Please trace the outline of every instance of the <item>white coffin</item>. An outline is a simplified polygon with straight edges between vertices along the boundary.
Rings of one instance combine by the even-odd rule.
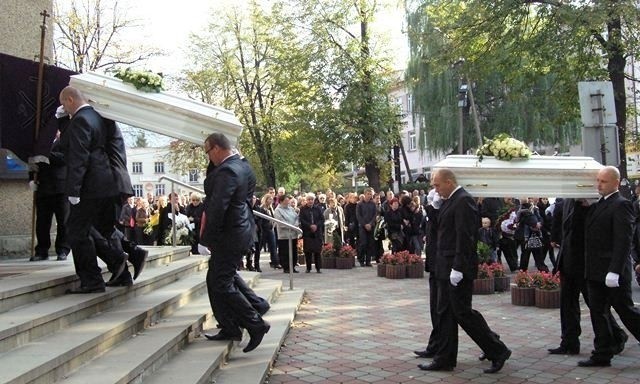
[[[134,86],[114,77],[89,72],[71,76],[69,84],[79,89],[89,98],[91,104],[103,117],[165,135],[200,145],[209,134],[216,132],[224,133],[235,146],[242,131],[242,125],[231,111],[204,103],[184,98],[164,92],[156,93],[147,93],[136,90]]]
[[[590,157],[532,156],[528,159],[519,159],[508,161],[503,161],[490,157],[486,157],[480,162],[477,156],[469,155],[450,155],[432,167],[433,169],[444,168],[450,168],[455,174],[459,185],[463,186],[473,197],[534,197],[595,198],[599,196],[596,189],[595,180],[597,173],[603,166]]]

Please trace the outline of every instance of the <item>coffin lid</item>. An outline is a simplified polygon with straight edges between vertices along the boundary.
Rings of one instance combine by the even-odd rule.
[[[139,91],[132,85],[110,76],[89,72],[71,76],[70,84],[84,93],[88,97],[90,103],[99,114],[106,118],[200,145],[209,134],[216,132],[222,133],[229,138],[233,145],[237,145],[238,138],[242,132],[242,126],[237,118],[231,111],[215,106],[177,96],[167,92],[149,93]]]
[[[598,197],[595,181],[597,173],[604,166],[590,157],[532,156],[528,159],[515,159],[508,162],[485,156],[481,162],[477,156],[469,155],[450,155],[432,167],[433,169],[450,168],[455,174],[459,185],[463,186],[470,194],[477,197],[545,197],[582,198],[593,198]]]

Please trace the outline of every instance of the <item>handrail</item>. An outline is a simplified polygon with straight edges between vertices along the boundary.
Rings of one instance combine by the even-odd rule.
[[[253,210],[254,215],[272,222],[278,223],[278,224],[293,230],[298,234],[302,234],[302,230],[296,226],[274,218],[270,216],[257,211]],[[293,253],[292,238],[289,238],[289,280],[290,290],[293,290],[293,275],[294,271],[293,262]]]
[[[204,194],[204,190],[197,188],[185,183],[167,176],[163,176],[158,179],[161,181],[166,180],[171,182],[171,191],[168,202],[171,206],[172,222],[172,247],[176,247],[176,236],[177,236],[175,227],[176,223],[175,216],[176,216],[175,212],[175,208],[171,201],[171,196],[175,195],[174,188],[175,184],[177,184],[194,191],[199,193]]]

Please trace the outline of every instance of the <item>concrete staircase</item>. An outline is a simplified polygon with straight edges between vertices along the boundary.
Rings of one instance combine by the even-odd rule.
[[[105,293],[65,296],[64,291],[79,284],[71,260],[64,262],[49,261],[30,263],[23,259],[0,263],[0,303],[0,383],[211,383],[262,383],[266,377],[302,299],[303,290],[283,291],[281,281],[260,279],[259,273],[241,272],[242,276],[257,293],[271,302],[271,309],[264,317],[273,325],[259,347],[246,355],[240,350],[249,340],[246,332],[241,343],[207,341],[201,334],[203,329],[216,328],[212,316],[205,283],[208,257],[189,256],[189,247],[150,247],[146,268],[132,287],[107,288]],[[110,277],[104,266],[105,280]]]

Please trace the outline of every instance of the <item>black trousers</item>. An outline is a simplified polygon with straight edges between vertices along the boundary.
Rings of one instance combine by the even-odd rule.
[[[250,330],[257,330],[263,327],[265,324],[262,318],[243,293],[238,287],[237,272],[236,267],[242,260],[242,256],[244,252],[225,251],[223,247],[214,246],[211,254],[206,280],[210,303],[214,314],[220,325],[223,330],[227,330],[232,334],[239,331],[240,327]]]
[[[104,286],[104,281],[101,274],[101,270],[98,266],[97,261],[96,245],[91,234],[93,228],[105,238],[109,238],[113,234],[116,217],[115,201],[114,198],[106,198],[94,199],[82,198],[78,204],[70,206],[70,212],[67,223],[67,238],[73,252],[73,257],[76,273],[79,277],[82,287],[93,288]]]
[[[516,240],[511,237],[504,236],[504,233],[499,242],[500,248],[511,272],[514,272],[518,270],[518,265],[517,244]]]
[[[594,342],[594,349],[592,352],[592,359],[599,361],[610,361],[614,354],[613,347],[616,341],[611,320],[610,307],[613,307],[616,312],[627,329],[636,339],[640,341],[640,310],[634,306],[632,297],[630,280],[620,281],[620,286],[615,288],[609,288],[602,282],[588,280],[587,285],[590,304],[590,310],[591,320],[595,335]]]
[[[376,247],[376,243],[374,237],[374,230],[368,231],[362,226],[359,227],[358,244],[358,261],[361,263],[370,264],[373,257],[375,260],[377,251]]]
[[[549,270],[544,261],[543,248],[539,248],[527,249],[525,245],[526,241],[520,244],[521,248],[520,263],[520,269],[527,271],[531,254],[533,254],[535,266],[540,271],[548,272]]]
[[[48,251],[51,245],[50,232],[53,217],[55,215],[57,226],[55,245],[55,250],[57,254],[63,253],[68,254],[70,249],[67,239],[66,228],[66,223],[69,212],[69,203],[67,197],[63,194],[57,194],[44,196],[37,195],[35,202],[36,214],[35,234],[37,239],[37,244],[35,248],[35,254],[44,256],[48,254]]]
[[[581,335],[580,314],[580,306],[579,297],[581,293],[588,307],[590,304],[586,280],[581,276],[571,276],[560,272],[561,290],[561,304],[560,309],[561,331],[561,341],[560,346],[569,349],[580,349],[580,343],[579,336]],[[624,342],[626,334],[620,327],[615,319],[609,309],[607,315],[609,323],[613,332],[613,345],[617,346]]]
[[[438,286],[435,278],[434,273],[430,272],[428,281],[430,290],[429,294],[429,298],[430,302],[429,305],[430,315],[432,326],[432,330],[430,334],[428,344],[425,350],[430,353],[436,353],[438,350],[438,343],[437,345],[438,336],[441,332],[440,325],[440,318],[438,314],[437,302],[438,298]]]
[[[313,252],[305,251],[304,254],[305,256],[306,270],[309,271],[311,270],[311,263],[315,264],[316,271],[320,271],[321,265],[321,257],[319,252]]]
[[[456,367],[458,346],[458,324],[480,348],[488,360],[493,360],[503,357],[507,350],[506,345],[499,339],[499,335],[492,331],[481,314],[472,308],[472,293],[473,281],[465,277],[456,287],[452,286],[449,280],[436,279],[438,293],[437,303],[440,331],[436,341],[438,349],[433,361],[448,366]]]
[[[294,269],[298,259],[292,259],[292,256],[289,251],[289,239],[278,239],[277,242],[278,254],[278,258],[284,272],[289,272],[290,264],[290,260],[292,261]],[[297,256],[297,240],[293,238],[291,246],[292,248],[291,253]]]

